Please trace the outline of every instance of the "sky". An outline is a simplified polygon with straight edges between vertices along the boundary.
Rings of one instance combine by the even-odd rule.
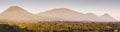
[[[58,8],[66,8],[76,11],[83,13],[93,13],[99,15],[99,16],[104,14],[107,13],[111,15],[118,20],[120,20],[120,0],[0,0],[0,13],[1,13],[11,6],[19,6],[25,9],[29,12],[35,14],[37,13],[46,11],[51,9]]]

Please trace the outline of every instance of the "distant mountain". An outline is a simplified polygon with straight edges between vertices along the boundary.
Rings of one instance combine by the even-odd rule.
[[[85,17],[83,15],[83,14],[75,11],[69,10],[71,9],[61,8],[56,8],[58,9],[53,9],[49,11],[43,12],[42,12],[36,15],[48,17],[59,18],[64,19],[66,21],[73,21],[86,20],[81,18]],[[78,19],[78,17],[79,17],[79,18]]]
[[[112,17],[110,15],[106,15],[106,14],[102,16],[98,16],[92,13],[83,14],[83,13],[78,12],[65,8],[58,8],[54,9],[48,11],[39,13],[37,15],[41,16],[50,17],[59,18],[63,19],[67,21],[118,21],[116,20]]]
[[[23,9],[17,6],[12,6],[10,7],[2,13],[0,15],[0,20],[7,21],[33,21],[31,22],[38,21],[117,21],[117,20],[113,18],[113,17],[108,14],[105,14],[101,16],[98,16],[92,13],[87,13],[85,14],[75,11],[65,8],[58,8],[47,11],[39,13],[35,15],[30,13]]]
[[[35,15],[30,13],[23,9],[17,6],[12,6],[10,7],[2,13],[0,15],[1,16],[0,19],[6,21],[34,21],[32,22],[37,21],[42,21],[51,20],[51,18],[44,17],[38,16]]]
[[[117,20],[110,15],[109,14],[105,14],[99,17],[99,21],[119,21]]]

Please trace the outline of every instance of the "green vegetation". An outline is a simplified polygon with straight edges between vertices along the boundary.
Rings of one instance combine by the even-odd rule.
[[[28,29],[22,29],[15,25],[11,26],[7,24],[0,24],[0,32],[30,32],[28,31],[26,30]]]
[[[0,32],[116,32],[117,31],[118,32],[120,29],[120,22],[43,22],[33,23],[23,22],[25,23],[20,22],[22,23],[16,22],[0,22]]]

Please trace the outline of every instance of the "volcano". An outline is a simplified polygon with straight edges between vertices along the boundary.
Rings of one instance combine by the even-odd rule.
[[[0,18],[1,20],[8,21],[34,21],[32,22],[37,21],[47,21],[51,20],[46,17],[37,16],[28,12],[22,8],[17,6],[12,6],[10,7],[6,10],[0,14],[1,17]]]

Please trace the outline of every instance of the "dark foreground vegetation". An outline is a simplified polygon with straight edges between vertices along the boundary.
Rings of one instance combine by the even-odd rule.
[[[120,31],[120,22],[43,22],[33,23],[23,22],[25,23],[21,22],[22,23],[18,22],[0,22],[0,32],[116,32]]]

